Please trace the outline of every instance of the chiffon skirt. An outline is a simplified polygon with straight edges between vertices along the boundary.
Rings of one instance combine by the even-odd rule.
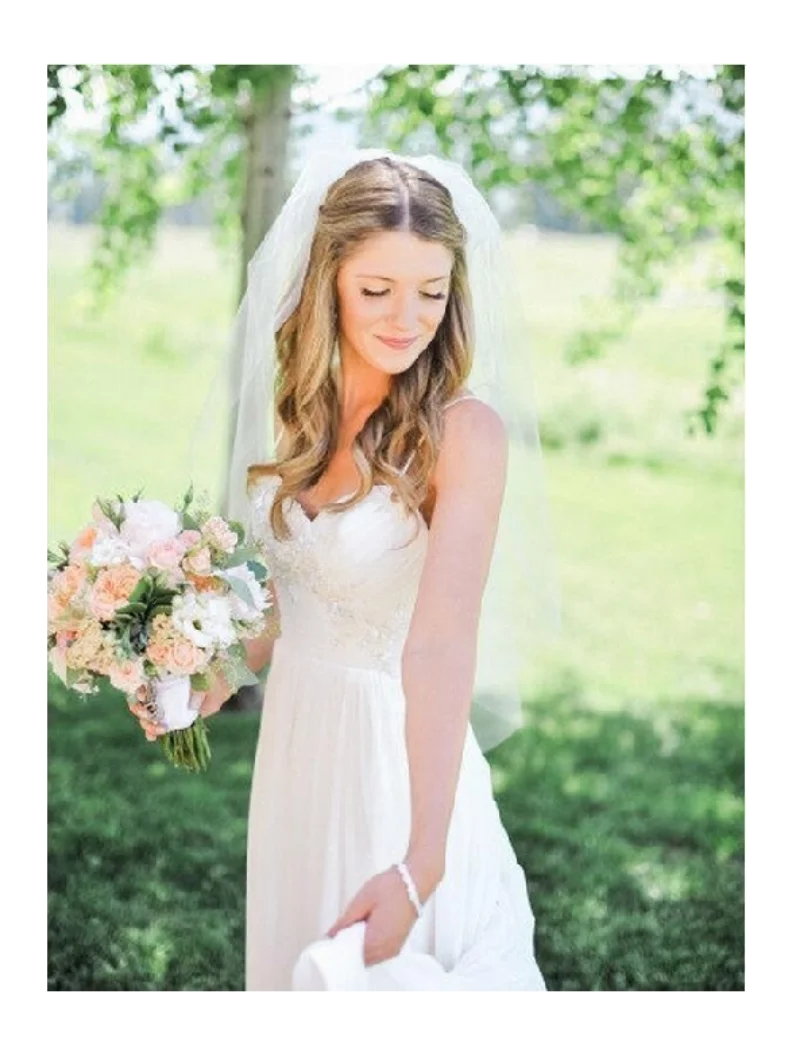
[[[247,864],[246,990],[546,990],[534,953],[534,921],[525,878],[503,826],[493,794],[489,766],[468,727],[446,849],[446,872],[398,955],[374,966],[363,962],[364,922],[352,925],[330,940],[324,935],[368,879],[402,859],[408,843],[410,823],[409,781],[404,732],[405,703],[400,676],[383,670],[354,667],[320,659],[282,637],[276,641],[266,687],[250,799]]]

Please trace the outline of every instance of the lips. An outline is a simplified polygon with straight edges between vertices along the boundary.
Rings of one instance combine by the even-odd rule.
[[[391,348],[397,350],[402,350],[407,348],[414,344],[418,338],[417,337],[413,337],[406,339],[394,339],[389,337],[379,336],[377,338],[382,342]]]

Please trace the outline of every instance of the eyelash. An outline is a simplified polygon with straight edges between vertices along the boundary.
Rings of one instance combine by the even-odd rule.
[[[363,296],[377,298],[387,295],[389,291],[388,289],[381,291],[373,291],[362,287],[361,292]],[[425,298],[438,301],[446,299],[446,293],[437,294],[423,293],[419,293]]]

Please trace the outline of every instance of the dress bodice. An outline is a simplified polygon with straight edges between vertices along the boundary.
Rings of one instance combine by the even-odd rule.
[[[388,485],[376,484],[367,496],[350,509],[337,512],[323,509],[312,520],[296,500],[285,500],[284,511],[292,538],[282,541],[275,538],[268,517],[279,479],[277,474],[263,476],[251,489],[251,534],[262,550],[274,583],[281,622],[281,640],[311,656],[343,665],[374,669],[399,674],[401,658],[416,598],[427,546],[428,529],[420,513],[409,514]]]

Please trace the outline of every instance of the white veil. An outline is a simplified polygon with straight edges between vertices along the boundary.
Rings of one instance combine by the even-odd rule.
[[[482,605],[471,721],[481,749],[488,750],[517,730],[523,723],[522,705],[530,669],[543,642],[557,633],[560,623],[559,601],[534,398],[530,392],[529,353],[517,352],[525,375],[512,383],[509,376],[514,302],[522,298],[505,258],[501,230],[489,206],[461,166],[432,156],[406,157],[378,149],[318,153],[307,163],[282,209],[248,266],[248,284],[236,317],[226,355],[230,408],[229,427],[231,451],[226,516],[250,524],[245,474],[249,465],[275,460],[275,412],[274,408],[275,334],[299,302],[319,209],[330,185],[355,164],[368,158],[393,157],[425,170],[449,190],[457,214],[467,233],[467,273],[473,302],[475,346],[473,366],[466,386],[502,415],[510,439],[508,478],[495,548]],[[219,403],[219,378],[210,399]]]

